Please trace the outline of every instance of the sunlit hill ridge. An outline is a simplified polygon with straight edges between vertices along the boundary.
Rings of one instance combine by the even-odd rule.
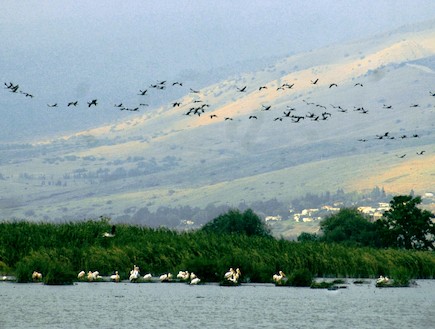
[[[161,107],[152,107],[152,89],[148,99],[150,106],[142,107],[134,114],[120,111],[120,120],[112,124],[52,139],[23,144],[18,143],[0,144],[0,213],[2,218],[59,219],[79,219],[107,215],[113,218],[129,216],[142,207],[153,209],[163,205],[174,207],[185,205],[204,208],[207,204],[226,204],[230,205],[274,198],[285,202],[308,192],[317,193],[336,190],[359,191],[381,186],[390,193],[407,193],[411,190],[421,194],[434,189],[435,59],[435,27],[423,26],[416,31],[401,30],[348,44],[336,45],[285,58],[259,71],[239,74],[194,92],[184,85],[185,95]],[[173,89],[172,80],[164,84]]]

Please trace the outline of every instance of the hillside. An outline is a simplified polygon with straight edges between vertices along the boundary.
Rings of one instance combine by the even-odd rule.
[[[194,92],[187,86],[183,86],[184,96],[161,107],[146,106],[132,112],[133,104],[120,113],[118,122],[52,139],[24,144],[16,143],[0,144],[0,213],[2,218],[18,217],[39,220],[79,219],[107,215],[114,218],[131,216],[143,207],[190,205],[203,208],[208,204],[237,205],[240,201],[249,202],[274,198],[285,201],[309,192],[335,191],[340,188],[351,191],[383,186],[389,193],[407,193],[412,189],[417,193],[433,192],[435,153],[434,143],[435,105],[435,28],[425,25],[411,30],[401,30],[349,44],[336,45],[284,58],[259,71],[241,74]],[[47,109],[40,110],[49,119],[64,109]],[[161,91],[150,89],[147,103]],[[160,84],[175,89],[172,81]],[[109,111],[106,107],[93,110],[89,105],[89,111]],[[25,98],[7,94],[18,102]],[[136,96],[123,102],[130,104],[137,100]]]

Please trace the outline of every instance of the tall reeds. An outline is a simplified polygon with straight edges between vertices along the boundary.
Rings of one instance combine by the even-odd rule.
[[[271,282],[273,274],[280,270],[288,273],[305,269],[315,276],[322,277],[352,277],[365,278],[383,275],[393,276],[395,272],[411,278],[435,278],[435,252],[348,247],[342,245],[317,242],[296,242],[236,234],[216,234],[199,231],[180,233],[166,229],[152,229],[144,227],[124,225],[117,225],[115,238],[104,238],[102,233],[110,231],[111,225],[107,219],[60,224],[34,223],[13,221],[0,223],[0,271],[13,271],[20,282],[31,281],[32,271],[40,271],[45,278],[50,272],[53,277],[61,277],[61,271],[68,274],[59,281],[64,281],[80,271],[99,271],[101,275],[111,275],[116,269],[122,277],[126,278],[133,265],[139,266],[142,272],[157,275],[167,272],[176,272],[180,270],[194,271],[204,281],[219,281],[229,267],[240,268],[243,274],[242,279],[246,281],[259,282]]]

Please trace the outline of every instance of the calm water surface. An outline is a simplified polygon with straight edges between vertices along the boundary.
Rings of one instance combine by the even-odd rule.
[[[138,328],[326,328],[435,328],[435,280],[419,280],[416,287],[383,289],[375,288],[373,280],[370,284],[354,285],[350,279],[348,288],[333,291],[304,288],[281,287],[265,284],[244,285],[237,287],[221,287],[217,285],[199,285],[150,283],[146,284],[118,283],[79,283],[72,286],[46,286],[42,284],[19,284],[8,282],[0,282],[0,328],[119,328],[131,326]]]

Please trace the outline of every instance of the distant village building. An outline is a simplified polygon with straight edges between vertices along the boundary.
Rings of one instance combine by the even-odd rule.
[[[271,221],[281,221],[282,219],[283,218],[279,215],[277,216],[266,216],[265,219],[266,222]]]

